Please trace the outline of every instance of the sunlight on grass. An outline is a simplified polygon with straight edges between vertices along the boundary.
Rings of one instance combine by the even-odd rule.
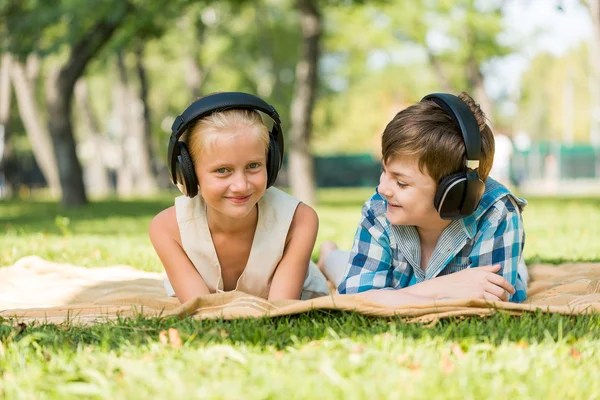
[[[299,315],[267,319],[213,320],[134,318],[91,326],[21,325],[0,318],[0,398],[261,398],[340,398],[407,399],[462,398],[595,398],[600,391],[600,315],[567,316],[537,313],[514,317],[502,313],[486,318],[473,317],[444,320],[430,326],[409,324],[397,318],[371,318],[358,314],[319,310]],[[67,210],[50,201],[0,202],[0,265],[7,266],[28,255],[37,255],[48,260],[92,267],[123,264],[150,271],[163,270],[147,236],[147,227],[153,215],[174,203],[171,195],[165,194],[155,200],[97,201],[81,209]],[[527,237],[525,254],[528,262],[600,261],[600,200],[596,198],[567,199],[531,198],[524,214]],[[329,189],[318,192],[320,227],[314,258],[323,240],[335,240],[343,249],[350,249],[363,202],[373,193],[373,189]],[[176,329],[182,344],[160,342],[160,331]]]
[[[97,201],[81,209],[65,210],[55,203],[47,201],[7,202],[0,203],[0,227],[4,233],[0,240],[0,265],[10,265],[22,257],[33,254],[54,261],[89,266],[128,264],[144,270],[160,271],[160,263],[154,253],[147,235],[147,227],[152,217],[161,210],[173,204],[173,198],[166,194],[155,200],[141,200],[121,201],[113,200]],[[541,198],[531,198],[523,214],[526,231],[525,257],[528,264],[540,262],[557,263],[571,261],[600,261],[600,248],[597,243],[600,236],[600,199],[595,198],[565,199]],[[325,240],[335,240],[342,249],[349,250],[360,218],[362,203],[375,192],[369,188],[350,189],[325,189],[318,192],[319,203],[316,208],[320,221],[319,231],[313,257],[317,258],[319,245]]]

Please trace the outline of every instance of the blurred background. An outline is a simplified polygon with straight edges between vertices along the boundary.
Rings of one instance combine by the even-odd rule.
[[[496,161],[491,175],[524,195],[577,195],[600,191],[600,0],[423,0],[419,1],[285,0],[228,1],[156,0],[2,0],[0,8],[0,196],[5,199],[55,198],[64,206],[84,206],[91,199],[153,196],[171,187],[166,170],[166,151],[172,120],[197,97],[216,91],[246,91],[264,98],[280,112],[286,137],[285,164],[278,183],[309,204],[317,203],[317,187],[376,187],[379,175],[380,134],[393,115],[431,91],[469,92],[483,108],[496,132]]]

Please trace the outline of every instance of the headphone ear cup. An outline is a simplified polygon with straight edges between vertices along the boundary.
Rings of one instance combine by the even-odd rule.
[[[280,152],[279,144],[272,134],[270,134],[270,142],[269,149],[267,157],[267,188],[271,187],[275,182],[281,165]]]
[[[193,163],[186,146],[183,142],[178,142],[179,148],[179,152],[177,166],[177,180],[179,189],[181,190],[183,194],[191,198],[195,197],[198,193],[198,183],[194,168]]]
[[[484,193],[485,189],[485,184],[480,178],[478,174],[475,172],[471,174],[467,173],[467,179],[465,193],[465,199],[462,205],[461,214],[465,216],[473,213],[477,208]]]
[[[440,182],[434,198],[434,205],[439,214],[442,219],[451,220],[462,218],[461,209],[465,196],[467,178],[464,172],[458,172],[444,177]]]

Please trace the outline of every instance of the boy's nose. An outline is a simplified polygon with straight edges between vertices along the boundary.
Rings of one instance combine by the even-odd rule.
[[[378,192],[383,195],[389,197],[393,196],[392,195],[390,188],[388,184],[388,178],[387,180],[384,173],[382,173],[380,177],[380,182],[378,186]]]

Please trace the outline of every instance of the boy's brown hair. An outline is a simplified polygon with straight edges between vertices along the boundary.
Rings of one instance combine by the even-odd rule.
[[[437,184],[445,176],[464,170],[466,162],[466,152],[464,140],[459,128],[451,116],[433,101],[422,101],[399,112],[387,125],[382,136],[382,148],[383,162],[387,164],[393,157],[406,156],[417,156],[419,161],[419,170],[429,175]],[[492,129],[487,125],[485,115],[479,106],[468,94],[464,92],[457,96],[467,104],[474,115],[478,124],[481,135],[481,152],[478,172],[481,179],[486,180],[492,167],[495,147]]]

